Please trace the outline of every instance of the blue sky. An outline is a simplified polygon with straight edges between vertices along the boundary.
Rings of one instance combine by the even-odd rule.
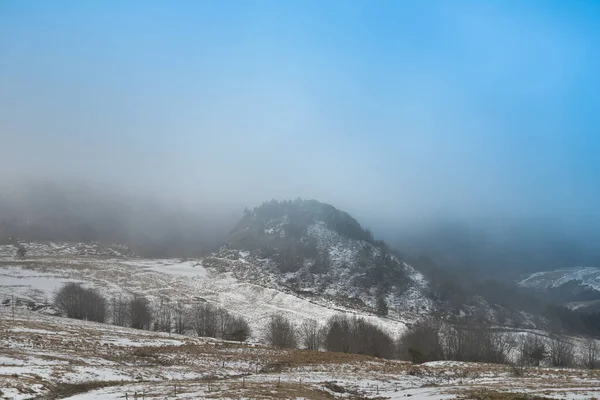
[[[317,198],[369,218],[397,221],[441,215],[556,216],[578,221],[600,216],[600,94],[600,2],[590,1],[164,1],[60,1],[0,1],[0,177],[48,177],[106,182],[167,197],[234,207],[256,204],[271,198]]]

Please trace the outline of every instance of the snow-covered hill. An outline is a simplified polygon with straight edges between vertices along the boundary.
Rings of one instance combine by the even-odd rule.
[[[363,317],[395,336],[405,329],[405,325],[428,315],[465,316],[485,318],[494,323],[517,327],[534,327],[532,315],[491,304],[474,295],[472,301],[453,308],[441,303],[423,274],[398,258],[383,242],[374,240],[372,234],[346,213],[320,202],[299,200],[292,202],[269,202],[247,213],[230,235],[228,244],[215,253],[200,259],[158,259],[138,258],[127,246],[92,243],[17,243],[0,246],[0,301],[15,296],[25,301],[49,303],[57,289],[67,282],[78,282],[97,289],[108,299],[123,293],[144,295],[155,303],[180,302],[189,306],[204,301],[224,308],[233,314],[245,317],[253,329],[255,338],[261,339],[266,320],[276,313],[281,313],[299,325],[304,319],[313,319],[323,324],[333,315],[344,313]],[[25,255],[18,255],[18,247],[25,248]]]
[[[292,291],[306,297],[321,297],[341,305],[374,311],[383,303],[395,314],[421,314],[429,312],[433,305],[428,292],[428,283],[422,274],[396,257],[383,242],[375,241],[369,231],[364,229],[351,216],[328,205],[313,200],[307,201],[297,200],[293,202],[268,202],[247,213],[230,235],[229,244],[215,256],[205,259],[205,263],[233,273],[238,278],[279,289]],[[242,256],[244,260],[236,260]]]
[[[575,283],[578,287],[595,291],[600,292],[600,268],[584,267],[578,267],[576,268],[562,269],[550,271],[534,273],[525,279],[519,282],[519,286],[540,290],[545,290],[562,287],[569,284]]]
[[[600,309],[600,268],[578,267],[577,268],[563,269],[535,273],[518,283],[518,286],[524,289],[532,290],[545,296],[550,300],[554,302],[561,303],[569,308],[584,311],[594,312]]]
[[[25,249],[27,258],[37,257],[60,256],[87,256],[110,257],[136,257],[135,252],[127,246],[118,244],[106,245],[97,242],[87,243],[55,242],[21,242],[17,244],[0,245],[0,257],[5,258],[16,257],[19,246]]]
[[[242,280],[233,273],[205,264],[205,260],[147,259],[120,256],[116,257],[92,255],[95,245],[79,244],[58,246],[66,251],[56,251],[56,244],[29,244],[36,249],[35,256],[14,257],[14,249],[2,247],[0,253],[0,300],[8,300],[14,295],[24,303],[28,302],[45,303],[51,301],[55,291],[67,282],[79,282],[88,287],[97,288],[105,297],[110,298],[119,294],[142,294],[152,301],[168,301],[174,304],[179,301],[189,305],[204,301],[223,307],[232,313],[246,318],[250,324],[255,339],[260,339],[267,320],[272,314],[281,313],[299,325],[304,319],[314,319],[322,323],[335,314],[344,313],[361,316],[376,324],[395,336],[405,329],[405,322],[411,319],[410,314],[402,313],[402,318],[393,313],[387,318],[380,318],[372,313],[341,306],[323,298],[304,298],[292,292]],[[215,256],[210,258],[209,264],[219,259],[223,265],[251,265],[242,252],[236,260],[220,259]],[[69,250],[73,248],[88,249],[88,256]]]

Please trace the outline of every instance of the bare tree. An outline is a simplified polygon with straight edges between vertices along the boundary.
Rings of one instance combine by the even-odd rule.
[[[321,347],[323,340],[323,331],[316,320],[312,319],[307,319],[300,325],[299,332],[301,342],[304,347],[309,350],[317,350]]]
[[[192,327],[198,336],[218,338],[219,330],[219,324],[217,318],[217,312],[214,306],[207,303],[201,303],[203,304],[198,304],[194,307],[191,318]]]
[[[453,325],[447,325],[444,334],[444,354],[449,360],[494,363],[507,363],[508,359],[507,352],[510,344],[502,333],[493,331],[486,327],[469,320],[465,320]]]
[[[581,363],[584,367],[592,370],[600,368],[600,348],[596,340],[590,337],[586,342],[582,356],[582,363]]]
[[[157,331],[167,332],[171,332],[172,318],[171,311],[171,307],[167,299],[161,298],[159,302],[155,305],[154,310],[154,330]]]
[[[350,352],[350,346],[351,330],[350,321],[348,317],[344,315],[334,315],[328,321],[324,339],[324,343],[326,350],[334,352],[343,352],[347,353]]]
[[[244,318],[240,317],[233,317],[228,319],[228,323],[225,327],[223,334],[223,339],[242,342],[248,339],[251,334],[251,330],[248,323]]]
[[[251,332],[249,325],[243,317],[235,317],[223,308],[214,306],[208,303],[202,303],[196,305],[191,311],[188,318],[190,326],[198,336],[220,338],[228,340],[244,341],[250,336]],[[179,313],[181,316],[183,313]]]
[[[214,309],[217,326],[217,336],[220,338],[225,338],[227,335],[227,331],[233,319],[233,316],[223,308],[219,307]]]
[[[129,306],[127,298],[124,298],[120,293],[118,297],[113,296],[111,300],[112,320],[113,325],[121,326],[125,326],[129,319]]]
[[[152,321],[152,315],[148,300],[144,296],[135,295],[129,304],[129,309],[130,327],[137,329],[150,329]]]
[[[541,362],[545,358],[547,353],[546,346],[544,342],[538,335],[533,334],[525,337],[522,341],[520,345],[519,363],[524,366],[539,366]]]
[[[362,354],[385,358],[392,358],[395,352],[393,339],[386,333],[378,327],[361,318],[348,318],[347,316],[337,315],[329,319],[324,336],[324,347],[329,351],[344,352],[349,353]]]
[[[66,283],[56,294],[54,300],[54,305],[68,317],[71,318],[102,322],[106,321],[107,307],[105,298],[93,289],[87,289],[77,283]]]
[[[394,340],[386,333],[383,330],[361,318],[353,318],[351,321],[351,327],[350,352],[384,358],[394,358],[395,349]]]
[[[294,327],[290,321],[280,314],[277,314],[272,316],[267,327],[266,340],[272,346],[280,348],[293,348],[297,346],[295,331]]]
[[[105,298],[97,291],[93,289],[87,289],[84,295],[85,301],[85,308],[86,312],[85,319],[102,323],[106,321],[108,306]]]
[[[422,321],[414,325],[401,336],[398,345],[398,356],[400,359],[409,360],[415,363],[421,363],[429,361],[442,360],[444,357],[441,341],[439,333],[441,325],[432,319]]]
[[[61,287],[61,289],[55,294],[54,301],[54,305],[69,318],[83,319],[82,300],[82,291],[83,289],[80,284],[74,283],[67,283]]]
[[[552,366],[557,367],[569,367],[573,365],[574,357],[574,346],[568,339],[563,336],[554,336],[550,341],[550,359]]]
[[[174,332],[178,334],[185,334],[189,327],[189,315],[184,305],[180,300],[176,304],[174,311]]]

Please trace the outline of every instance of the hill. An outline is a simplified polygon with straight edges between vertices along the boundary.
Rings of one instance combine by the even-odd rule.
[[[534,273],[519,282],[518,287],[533,291],[556,303],[566,304],[570,308],[582,311],[600,311],[600,269],[591,267],[575,267]]]
[[[401,312],[426,313],[431,310],[432,303],[428,296],[428,285],[422,274],[396,257],[383,241],[375,241],[372,234],[348,214],[332,206],[313,200],[271,201],[247,212],[230,234],[227,246],[220,251],[217,257],[209,257],[204,260],[209,265],[220,266],[241,278],[288,289],[307,297],[323,296],[339,304],[351,305],[356,308],[370,309],[387,316],[388,308]],[[244,255],[245,262],[221,262],[216,258],[235,258],[236,252]]]
[[[298,325],[306,319],[314,319],[322,326],[330,316],[338,315],[361,316],[393,335],[397,335],[405,329],[405,323],[419,316],[417,314],[403,313],[401,318],[397,315],[379,318],[371,311],[337,305],[321,297],[307,298],[290,291],[241,279],[234,274],[211,266],[216,260],[225,265],[251,265],[242,255],[236,255],[236,259],[221,259],[214,256],[204,259],[150,259],[131,256],[121,248],[95,244],[50,243],[22,243],[26,248],[32,250],[24,257],[15,257],[16,248],[11,245],[0,246],[0,300],[9,301],[13,295],[24,304],[32,302],[41,307],[52,301],[55,292],[65,283],[74,282],[96,289],[108,299],[124,296],[144,295],[153,306],[162,302],[174,305],[181,303],[187,307],[199,304],[206,303],[225,308],[234,315],[246,317],[252,329],[253,340],[261,341],[267,320],[274,314],[281,314]]]
[[[16,257],[18,245],[0,245],[0,296],[20,295],[25,300],[41,302],[52,298],[54,292],[62,283],[75,281],[99,289],[108,299],[119,294],[148,296],[151,301],[180,301],[189,305],[199,300],[220,306],[235,314],[250,317],[250,322],[259,334],[266,318],[277,311],[297,322],[307,319],[314,319],[323,324],[327,318],[338,313],[348,313],[364,316],[395,336],[406,324],[432,314],[447,319],[470,317],[489,324],[522,328],[545,327],[553,316],[546,313],[544,306],[492,282],[473,291],[467,290],[449,274],[418,263],[420,271],[403,261],[382,241],[375,240],[372,234],[347,213],[314,200],[279,201],[270,201],[246,213],[228,236],[227,243],[217,251],[204,257],[188,259],[156,259],[136,256],[132,248],[121,245],[104,245],[97,242],[81,243],[59,242],[19,242],[26,251],[25,257]]]

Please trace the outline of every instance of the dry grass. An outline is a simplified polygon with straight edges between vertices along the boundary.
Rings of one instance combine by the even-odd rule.
[[[245,387],[230,388],[222,391],[216,390],[204,396],[207,398],[218,399],[225,397],[236,399],[250,398],[253,399],[282,399],[305,398],[317,400],[328,400],[335,397],[324,390],[315,389],[307,385],[302,385],[290,383],[283,383],[276,385],[272,383],[253,383],[244,385]],[[358,399],[358,397],[346,397],[350,399]]]
[[[361,355],[290,349],[282,350],[256,345],[134,330],[66,319],[23,314],[28,318],[0,319],[0,342],[18,343],[18,347],[8,347],[1,354],[10,359],[25,360],[29,357],[40,365],[25,374],[11,376],[19,367],[6,367],[7,374],[0,376],[0,386],[16,393],[48,394],[44,399],[55,399],[107,386],[119,386],[106,389],[109,393],[134,390],[144,390],[148,398],[162,399],[173,390],[172,384],[176,383],[179,391],[198,398],[267,399],[295,398],[330,399],[333,393],[342,390],[346,399],[386,397],[396,391],[432,388],[430,393],[450,393],[461,399],[490,400],[541,400],[559,394],[567,399],[575,393],[582,398],[597,396],[600,383],[600,371],[541,368],[528,367],[523,377],[515,378],[509,366],[472,363],[438,363],[426,365],[415,365],[405,362],[385,360]],[[124,382],[105,382],[101,380],[118,378],[93,371],[96,364],[103,369],[113,370],[124,377]],[[73,385],[66,384],[88,380],[85,384]],[[334,382],[336,386],[326,387],[327,382]],[[45,364],[39,360],[57,362]]]
[[[530,395],[521,393],[516,393],[504,392],[488,390],[472,390],[461,394],[458,398],[467,400],[551,400],[551,398],[534,395]]]
[[[53,386],[48,394],[34,398],[34,400],[51,400],[60,399],[73,396],[77,394],[84,393],[93,390],[113,386],[118,386],[122,384],[121,382],[105,381],[93,381],[95,382],[90,382],[74,384],[60,384]]]

